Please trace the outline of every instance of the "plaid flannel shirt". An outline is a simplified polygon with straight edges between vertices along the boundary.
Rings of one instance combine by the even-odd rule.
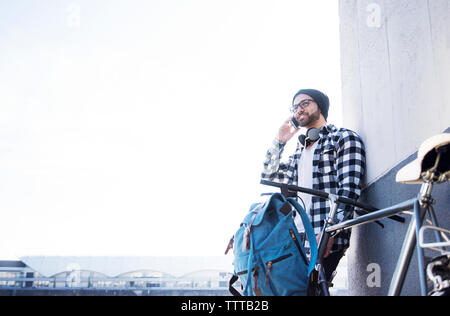
[[[322,191],[356,200],[360,197],[362,186],[362,180],[365,170],[365,150],[364,145],[359,136],[353,131],[342,128],[338,129],[332,125],[325,125],[320,130],[320,137],[313,156],[313,189]],[[298,185],[298,162],[304,147],[298,142],[296,152],[288,158],[288,162],[280,162],[285,145],[275,139],[271,147],[267,152],[262,175],[262,179],[292,185]],[[316,234],[319,234],[330,211],[330,203],[326,200],[312,195],[311,207],[307,211]],[[346,230],[336,236],[331,252],[341,251],[349,247],[350,231]],[[353,217],[353,207],[340,203],[337,215],[337,222]]]

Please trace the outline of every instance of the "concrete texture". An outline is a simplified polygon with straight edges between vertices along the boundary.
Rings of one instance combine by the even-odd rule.
[[[450,124],[450,51],[450,0],[340,0],[340,18],[343,116],[344,126],[357,131],[365,142],[367,154],[367,172],[362,200],[380,208],[417,196],[419,185],[395,184],[395,174],[402,166],[415,157],[415,152],[424,140],[449,128]],[[373,223],[353,229],[351,244],[348,254],[349,295],[386,295],[407,225],[384,219],[385,230]],[[450,214],[443,209],[450,203],[449,183],[436,186],[433,196],[440,201],[436,208],[441,218],[441,225],[450,229]],[[414,255],[402,295],[418,295],[419,291],[416,270],[416,259]],[[381,286],[368,287],[367,280],[371,272],[367,270],[369,263],[378,263],[381,273]]]
[[[344,125],[360,133],[365,142],[368,155],[368,164],[367,183],[371,183],[416,151],[423,140],[446,129],[450,122],[450,89],[445,88],[450,86],[450,2],[446,0],[386,0],[382,1],[356,0],[340,0],[341,56],[342,69]],[[379,25],[373,23],[373,15],[379,19]],[[381,149],[390,155],[378,155]]]

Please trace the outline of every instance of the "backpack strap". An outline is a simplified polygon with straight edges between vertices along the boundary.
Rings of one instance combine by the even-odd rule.
[[[234,243],[234,235],[233,235],[229,242],[225,252],[225,255],[227,255],[229,251],[229,250],[233,249]]]
[[[233,286],[233,284],[240,278],[235,274],[234,273],[229,282],[229,292],[234,296],[242,296],[239,291],[236,290]]]
[[[288,200],[297,211],[301,217],[305,231],[307,237],[310,245],[311,252],[311,256],[308,271],[308,276],[312,272],[315,267],[317,259],[318,251],[317,243],[315,233],[309,218],[305,211],[296,200],[292,198],[288,198]]]
[[[247,274],[247,283],[244,289],[243,290],[243,296],[248,296],[249,294],[249,290],[252,290],[251,284],[252,274],[254,267],[254,245],[253,236],[249,233],[250,248],[249,249],[250,251],[247,266],[248,271]]]
[[[244,231],[242,247],[242,252],[246,252],[246,251],[250,250],[250,234],[252,227],[253,223],[257,216],[262,211],[265,204],[260,204],[260,205],[250,212],[250,213],[254,213],[250,220],[246,225],[245,231]]]

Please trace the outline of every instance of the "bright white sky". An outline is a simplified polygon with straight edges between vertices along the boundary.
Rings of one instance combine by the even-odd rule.
[[[320,0],[156,0],[146,1],[100,0],[46,1],[0,1],[0,259],[12,259],[32,255],[87,256],[221,255],[251,204],[259,199],[259,193],[274,191],[259,184],[264,155],[282,122],[287,118],[293,94],[301,88],[317,88],[327,93],[331,100],[329,123],[341,125],[338,1]],[[287,154],[293,150],[293,143],[287,148]]]

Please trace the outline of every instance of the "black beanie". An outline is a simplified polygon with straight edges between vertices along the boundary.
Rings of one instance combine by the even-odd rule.
[[[308,95],[314,99],[314,100],[318,105],[325,119],[326,120],[327,120],[329,107],[329,99],[327,95],[317,90],[313,89],[302,89],[296,93],[293,99],[293,103],[297,96],[301,94],[305,94]]]

